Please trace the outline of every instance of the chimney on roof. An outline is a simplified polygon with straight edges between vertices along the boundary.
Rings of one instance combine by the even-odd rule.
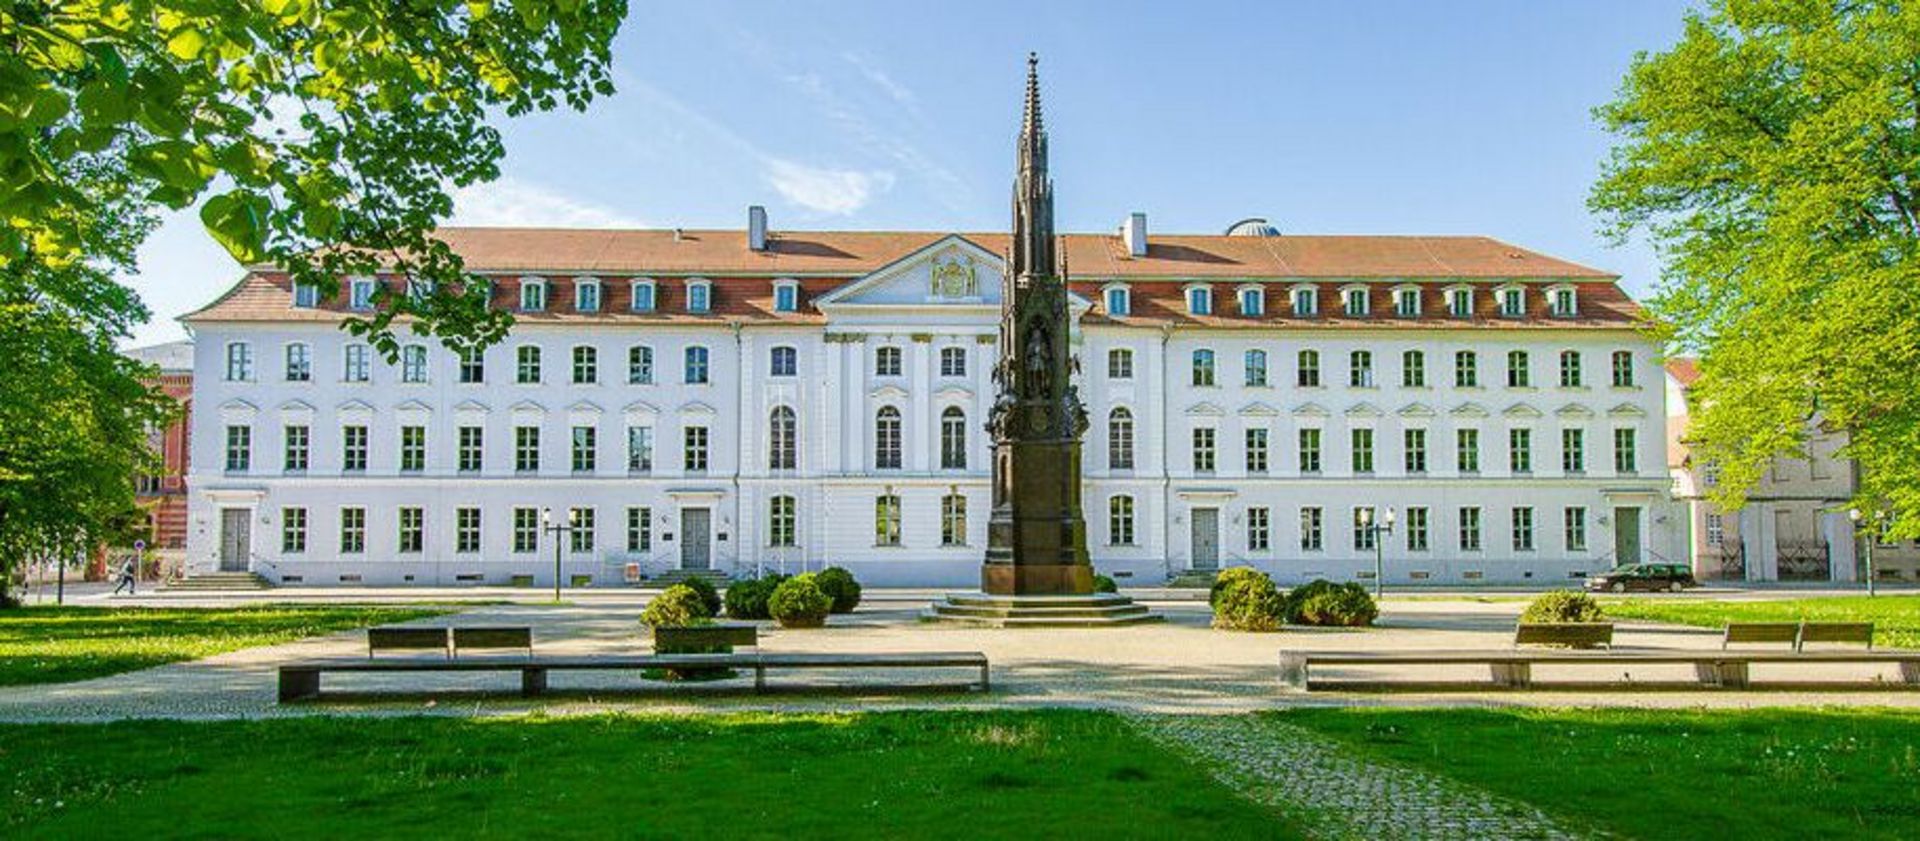
[[[748,218],[747,241],[749,249],[756,252],[765,251],[767,244],[767,215],[764,206],[754,205],[748,208]]]
[[[1131,257],[1143,257],[1147,255],[1148,247],[1147,237],[1146,214],[1142,212],[1132,212],[1121,226],[1120,234]]]

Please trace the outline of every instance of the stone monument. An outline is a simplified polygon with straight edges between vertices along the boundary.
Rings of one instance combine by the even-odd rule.
[[[1052,194],[1035,56],[1030,54],[1013,203],[1013,228],[1004,273],[998,361],[992,375],[998,393],[987,424],[993,444],[992,499],[988,546],[981,576],[981,594],[953,594],[933,606],[930,618],[1004,625],[1090,625],[1125,624],[1159,618],[1122,596],[1095,593],[1081,500],[1081,438],[1089,423],[1072,378],[1078,363],[1071,353],[1066,261],[1054,235]]]

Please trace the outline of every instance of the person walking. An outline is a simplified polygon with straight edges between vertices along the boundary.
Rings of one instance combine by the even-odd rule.
[[[118,576],[118,582],[112,594],[117,595],[124,589],[130,595],[137,595],[136,588],[136,570],[134,561],[128,560],[121,566]]]

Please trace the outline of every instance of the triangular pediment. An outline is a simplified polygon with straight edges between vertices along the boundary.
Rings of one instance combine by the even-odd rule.
[[[453,407],[455,412],[469,414],[485,414],[491,411],[488,405],[477,400],[468,399],[460,402]]]
[[[430,405],[423,401],[415,399],[409,399],[395,406],[395,411],[400,413],[431,414],[432,408]]]
[[[1606,412],[1609,417],[1622,417],[1639,418],[1645,416],[1645,411],[1636,405],[1629,403],[1622,403],[1613,407]]]
[[[1477,418],[1484,418],[1489,416],[1488,409],[1476,403],[1468,402],[1459,405],[1449,411],[1450,415],[1454,417]]]
[[[1192,417],[1223,417],[1226,413],[1219,405],[1209,402],[1202,402],[1186,408],[1185,415]]]
[[[956,384],[949,384],[939,389],[935,394],[935,398],[951,400],[971,400],[974,395],[973,390],[965,386]]]
[[[1584,404],[1570,403],[1559,408],[1555,413],[1558,418],[1577,418],[1582,419],[1594,417],[1594,412]]]
[[[1238,412],[1241,416],[1258,417],[1272,417],[1280,414],[1279,410],[1264,402],[1256,401],[1241,407]]]
[[[711,416],[717,414],[716,410],[709,404],[699,401],[691,401],[680,406],[678,412],[682,415],[700,415]]]
[[[1003,263],[1000,257],[961,235],[949,234],[852,282],[816,299],[816,305],[825,310],[837,306],[880,306],[999,305]]]
[[[222,413],[254,413],[258,411],[258,407],[254,404],[243,399],[235,398],[224,402],[218,407]]]
[[[374,411],[373,406],[363,400],[351,399],[336,405],[336,412],[342,414],[370,414]]]
[[[1436,415],[1435,410],[1425,404],[1416,402],[1403,407],[1395,412],[1399,417],[1430,418]]]
[[[903,387],[892,384],[885,384],[873,389],[870,393],[871,398],[890,400],[904,400],[911,394]]]
[[[1296,416],[1309,417],[1326,417],[1331,414],[1327,409],[1315,403],[1310,402],[1295,408],[1292,413]]]
[[[1537,409],[1527,404],[1513,404],[1502,412],[1503,416],[1511,418],[1540,418],[1544,414]]]
[[[1346,410],[1345,415],[1349,417],[1378,417],[1383,414],[1380,409],[1369,403],[1362,402],[1353,406]]]
[[[660,413],[658,407],[645,401],[635,401],[623,407],[623,414],[632,417],[657,417]]]
[[[603,411],[601,407],[591,401],[582,399],[571,404],[566,409],[571,414],[599,414]]]
[[[542,404],[531,400],[522,400],[515,403],[510,407],[512,412],[516,414],[531,415],[544,415],[547,410]]]
[[[286,414],[310,414],[315,411],[315,407],[306,401],[299,399],[292,399],[281,404],[278,408],[281,413]]]

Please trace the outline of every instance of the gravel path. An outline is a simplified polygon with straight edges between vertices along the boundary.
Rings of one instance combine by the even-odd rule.
[[[1360,760],[1346,746],[1311,731],[1267,718],[1240,716],[1191,716],[1135,715],[1128,718],[1145,736],[1199,761],[1217,779],[1255,801],[1279,809],[1298,821],[1311,837],[1325,839],[1575,839],[1588,835],[1558,822],[1534,807],[1410,767]]]

